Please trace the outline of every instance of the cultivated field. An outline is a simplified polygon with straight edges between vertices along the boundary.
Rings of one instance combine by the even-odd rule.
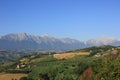
[[[89,55],[91,53],[89,52],[70,52],[68,53],[58,54],[54,54],[53,57],[57,59],[66,59],[74,57],[78,55]]]
[[[0,80],[18,80],[22,77],[24,77],[28,75],[26,74],[0,74]]]

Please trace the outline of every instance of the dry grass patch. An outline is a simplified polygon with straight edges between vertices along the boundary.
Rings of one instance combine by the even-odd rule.
[[[0,80],[10,80],[14,79],[18,80],[22,77],[27,77],[27,74],[0,74]]]
[[[58,54],[54,54],[53,57],[57,59],[66,59],[74,57],[80,55],[89,55],[91,53],[89,52],[71,52],[69,53]]]

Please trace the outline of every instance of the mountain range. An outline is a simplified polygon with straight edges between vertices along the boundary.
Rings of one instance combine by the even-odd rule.
[[[73,39],[67,38],[57,38],[50,36],[46,35],[42,36],[32,35],[25,33],[20,33],[16,34],[8,34],[0,37],[0,50],[46,50],[46,51],[48,50],[63,51],[73,50],[78,49],[94,46],[110,45],[116,46],[120,46],[120,40],[118,39],[117,39],[110,37],[105,36],[101,38],[97,39],[93,39],[85,41],[81,41]]]

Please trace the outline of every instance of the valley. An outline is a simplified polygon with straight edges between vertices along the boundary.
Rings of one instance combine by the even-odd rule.
[[[120,63],[119,65],[120,59],[120,49],[119,47],[111,46],[101,46],[99,47],[93,47],[81,49],[78,49],[73,51],[69,51],[62,53],[59,54],[54,52],[50,54],[51,53],[45,54],[33,54],[26,56],[23,57],[18,60],[10,62],[4,63],[5,64],[0,64],[0,73],[4,75],[0,75],[1,76],[3,76],[17,74],[15,78],[19,80],[102,80],[100,79],[109,80],[119,80],[120,72],[120,67],[119,69]],[[21,77],[16,77],[20,75],[18,74],[22,74]],[[9,78],[14,78],[13,76]],[[5,80],[7,80],[6,78]],[[21,79],[18,79],[19,78]]]

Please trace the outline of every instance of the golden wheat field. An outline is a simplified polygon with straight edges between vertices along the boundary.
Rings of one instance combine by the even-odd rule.
[[[80,55],[89,55],[91,53],[89,52],[70,52],[68,53],[56,54],[53,55],[54,58],[59,59],[66,59],[74,57]]]

